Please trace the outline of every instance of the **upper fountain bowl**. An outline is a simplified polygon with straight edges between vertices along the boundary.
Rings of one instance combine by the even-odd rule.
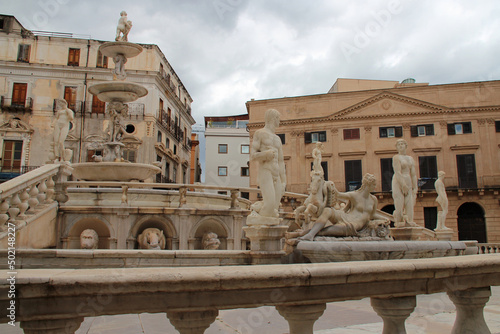
[[[92,94],[97,96],[101,101],[106,102],[119,102],[126,103],[135,101],[139,98],[148,95],[148,90],[140,85],[132,83],[124,82],[118,82],[106,82],[93,85],[87,89]]]
[[[113,59],[117,55],[122,54],[127,58],[131,58],[136,56],[140,54],[143,50],[143,49],[140,45],[133,43],[121,41],[116,42],[108,42],[103,44],[99,47],[99,51],[105,56],[109,57]]]

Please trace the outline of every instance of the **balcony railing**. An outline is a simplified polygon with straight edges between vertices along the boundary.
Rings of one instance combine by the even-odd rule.
[[[128,107],[129,107],[128,112],[128,116],[131,117],[135,116],[137,118],[141,117],[143,118],[145,114],[145,105],[142,103],[127,103]],[[85,108],[85,112],[88,114],[105,114],[107,109],[108,104],[96,106],[97,105],[92,105],[92,103],[87,103],[86,107]]]
[[[190,115],[191,115],[191,107],[180,100],[180,99],[178,95],[177,88],[173,82],[172,81],[171,77],[164,72],[158,72],[159,77],[164,81],[166,85],[176,98],[180,105],[184,107],[186,113]]]
[[[33,98],[29,97],[24,100],[5,98],[3,95],[0,100],[0,108],[4,111],[27,112],[25,111],[31,112],[33,109]]]
[[[176,125],[173,119],[168,117],[167,111],[163,110],[158,110],[159,120],[160,123],[174,138],[176,140],[180,143],[183,141],[184,137],[184,133],[181,129],[180,126]]]

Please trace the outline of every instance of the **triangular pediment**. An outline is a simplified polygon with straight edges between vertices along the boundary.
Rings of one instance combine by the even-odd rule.
[[[332,119],[369,118],[378,117],[404,116],[441,112],[448,110],[448,108],[417,99],[388,92],[384,92],[335,113],[327,118]]]
[[[0,124],[0,131],[5,132],[30,133],[34,131],[29,124],[28,124],[16,117],[11,117],[7,120],[6,120]]]

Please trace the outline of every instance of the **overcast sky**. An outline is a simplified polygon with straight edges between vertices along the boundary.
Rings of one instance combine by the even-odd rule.
[[[252,98],[261,99],[326,93],[338,78],[377,79],[401,81],[409,77],[421,82],[436,84],[500,79],[500,1],[496,0],[298,0],[220,0],[96,1],[56,0],[12,1],[2,0],[1,13],[15,15],[27,29],[75,33],[101,40],[113,40],[120,10],[126,10],[133,26],[128,40],[132,42],[157,44],[162,50],[194,100],[193,115],[198,124],[203,124],[203,117],[209,115],[246,114],[245,102]]]

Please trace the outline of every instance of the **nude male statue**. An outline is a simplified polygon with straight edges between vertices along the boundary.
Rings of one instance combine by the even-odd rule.
[[[392,181],[392,195],[395,208],[394,215],[396,227],[404,226],[407,222],[410,225],[414,225],[413,219],[415,202],[418,189],[414,158],[406,154],[407,147],[407,143],[403,138],[396,141],[396,148],[398,152],[393,158],[393,165],[394,173]],[[406,216],[406,222],[405,221],[404,216]]]
[[[281,140],[274,132],[279,125],[280,119],[280,115],[278,111],[274,109],[268,109],[265,114],[265,127],[256,131],[253,138],[251,155],[250,159],[259,162],[258,182],[263,198],[262,205],[253,205],[254,212],[262,216],[277,218],[279,217],[279,206],[286,187],[286,181],[285,168]]]
[[[435,201],[440,205],[441,211],[438,213],[437,226],[435,230],[447,230],[451,229],[445,226],[445,222],[448,211],[448,200],[445,187],[443,180],[444,180],[445,172],[439,170],[438,175],[438,179],[434,182],[435,189],[438,195]]]

